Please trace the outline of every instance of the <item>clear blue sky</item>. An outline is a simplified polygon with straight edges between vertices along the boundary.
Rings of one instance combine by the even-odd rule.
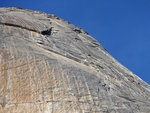
[[[114,57],[122,64],[145,81],[150,84],[150,0],[0,0],[0,7],[21,7],[25,9],[29,9],[42,11],[50,14],[54,14],[68,21],[77,26],[82,28],[86,31],[97,40],[108,50],[110,54]]]

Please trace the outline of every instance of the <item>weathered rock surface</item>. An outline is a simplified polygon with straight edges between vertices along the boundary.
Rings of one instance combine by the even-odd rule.
[[[0,8],[0,113],[150,113],[150,86],[144,82],[137,76],[120,64],[94,39],[81,29],[55,16],[36,11],[26,10],[22,10],[14,8]]]

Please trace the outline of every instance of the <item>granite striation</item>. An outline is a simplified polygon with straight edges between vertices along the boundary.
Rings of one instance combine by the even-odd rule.
[[[0,113],[150,113],[150,86],[133,73],[123,66],[110,55],[105,48],[102,47],[95,39],[90,36],[83,30],[54,15],[50,15],[39,11],[24,10],[15,8],[0,8]]]

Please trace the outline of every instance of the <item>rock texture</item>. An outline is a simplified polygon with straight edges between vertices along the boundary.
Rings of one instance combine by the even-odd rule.
[[[15,8],[0,8],[0,113],[150,113],[150,86],[144,82],[137,76],[123,66],[118,62],[94,39],[83,30],[63,20],[56,16],[36,11],[27,10],[23,10]]]

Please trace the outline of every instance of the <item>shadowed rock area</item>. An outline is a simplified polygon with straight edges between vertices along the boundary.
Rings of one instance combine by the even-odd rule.
[[[14,8],[0,8],[0,113],[150,113],[150,86],[143,81],[113,58],[95,39],[90,36],[83,30],[63,20],[56,16],[37,11],[25,10]]]

